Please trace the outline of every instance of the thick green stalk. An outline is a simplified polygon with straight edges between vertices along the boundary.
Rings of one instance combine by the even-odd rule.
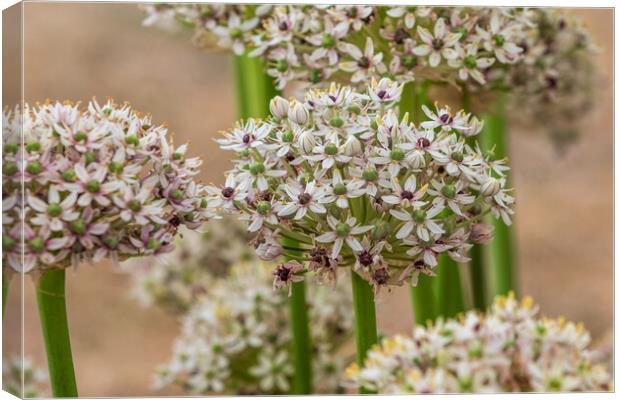
[[[293,282],[291,295],[289,301],[290,318],[293,336],[292,340],[293,344],[293,357],[295,372],[293,380],[293,394],[312,394],[312,368],[311,364],[312,356],[312,349],[309,328],[308,309],[306,301],[305,286],[305,282]]]
[[[487,277],[489,273],[488,263],[485,262],[483,246],[479,244],[473,244],[469,254],[471,260],[469,263],[470,280],[473,304],[474,308],[482,311],[486,309],[487,305],[487,293],[486,282],[488,281]],[[471,112],[470,94],[467,86],[462,86],[462,108],[467,112]],[[473,136],[466,139],[469,145],[475,148],[478,136]]]
[[[278,94],[273,84],[273,78],[268,76],[265,71],[265,67],[261,58],[244,55],[234,57],[236,89],[239,118],[259,118],[266,117],[269,113],[269,100]]]
[[[312,394],[312,349],[309,326],[308,307],[306,300],[306,291],[305,282],[293,282],[291,293],[289,300],[289,314],[292,336],[292,355],[295,372],[294,371],[292,394]],[[292,248],[300,248],[299,243],[295,240],[284,238],[281,245]],[[294,257],[285,257],[289,260],[299,258],[298,262],[302,262],[298,251],[290,250]]]
[[[50,380],[54,397],[74,397],[78,396],[71,350],[65,298],[65,269],[53,269],[44,273],[39,280],[36,291],[40,318],[47,356]]]
[[[435,279],[435,283],[437,294],[438,315],[444,317],[453,317],[459,313],[465,311],[465,307],[464,303],[458,263],[453,260],[447,255],[443,255],[439,257],[439,265],[437,271],[438,276]]]
[[[352,288],[355,318],[355,330],[357,350],[357,361],[358,365],[363,366],[365,361],[367,352],[378,341],[374,294],[372,286],[355,272],[351,270],[352,284]],[[364,388],[360,388],[360,393],[365,394],[375,393]]]
[[[412,303],[414,311],[414,319],[416,324],[423,325],[428,321],[434,321],[434,320],[438,314],[436,297],[432,287],[432,280],[435,278],[422,274],[418,277],[418,283],[416,287],[412,286],[410,291]]]
[[[491,291],[494,296],[518,290],[514,265],[513,239],[512,238],[513,233],[511,227],[507,226],[500,220],[494,220],[494,237],[489,246],[489,253],[490,265],[492,273]],[[496,159],[500,159],[508,156],[508,141],[507,120],[505,112],[505,100],[502,95],[498,95],[495,108],[492,112],[485,116],[485,125],[481,137],[484,150],[493,150]]]

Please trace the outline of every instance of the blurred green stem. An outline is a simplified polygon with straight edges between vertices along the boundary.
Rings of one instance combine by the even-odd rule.
[[[9,278],[3,272],[2,277],[2,317],[4,318],[5,315],[8,296],[9,286]]]
[[[269,115],[269,105],[270,99],[279,94],[273,84],[273,78],[268,76],[262,59],[258,57],[250,57],[246,55],[240,56],[234,56],[235,75],[238,116],[243,119],[252,118],[261,118]]]
[[[489,246],[489,257],[492,274],[491,289],[493,296],[505,294],[511,291],[517,292],[518,290],[514,266],[513,237],[513,229],[505,224],[501,219],[493,221],[494,229],[494,237]],[[506,112],[506,97],[502,94],[498,94],[494,109],[485,116],[485,124],[481,137],[484,152],[493,150],[495,159],[501,159],[509,156],[508,147],[508,136]],[[510,176],[507,176],[507,186],[509,186]]]
[[[42,331],[46,350],[50,380],[54,397],[78,397],[70,341],[65,298],[65,269],[52,269],[43,273],[37,285],[36,292]]]
[[[458,263],[453,260],[446,254],[439,257],[439,264],[437,268],[437,276],[435,280],[438,314],[444,318],[453,317],[459,313],[465,311],[465,307],[464,303]]]
[[[377,343],[377,329],[374,293],[372,286],[355,272],[351,270],[353,300],[355,317],[355,328],[357,355],[357,362],[360,367],[364,365],[367,352],[373,345]],[[363,394],[370,394],[374,392],[362,387],[358,390]]]

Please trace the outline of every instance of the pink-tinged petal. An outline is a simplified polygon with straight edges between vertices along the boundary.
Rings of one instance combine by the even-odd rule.
[[[338,256],[343,245],[344,241],[342,238],[338,238],[334,243],[333,246],[331,256],[332,259],[336,259]]]
[[[390,214],[396,218],[402,221],[411,221],[412,219],[411,215],[410,214],[399,210],[393,210],[395,209],[391,210],[390,209]]]
[[[419,45],[412,49],[412,51],[415,55],[420,56],[425,56],[429,54],[432,50],[432,48],[428,45]]]
[[[446,32],[446,28],[444,19],[443,18],[439,18],[436,22],[434,26],[434,37],[439,39],[443,38]]]
[[[305,208],[299,208],[296,213],[294,217],[295,220],[300,220],[306,215],[307,211],[307,209]]]
[[[97,235],[101,235],[105,233],[108,229],[110,224],[108,223],[96,223],[89,226],[88,231],[90,234]]]
[[[413,229],[414,225],[413,221],[410,220],[403,225],[396,234],[396,238],[398,239],[402,239],[406,237],[410,234]]]
[[[46,242],[46,248],[49,250],[58,250],[67,246],[68,241],[66,237],[62,237],[64,238],[57,238],[51,239]]]
[[[89,194],[91,193],[83,193],[78,200],[77,204],[82,207],[86,207],[87,206],[91,203],[92,199],[92,196]]]
[[[348,236],[345,240],[348,246],[355,252],[359,252],[364,250],[363,247],[359,241],[355,238],[351,236]]]
[[[76,164],[74,168],[76,175],[76,176],[79,180],[83,182],[87,182],[89,180],[89,176],[88,173],[83,165],[84,164],[79,163],[77,164]]]
[[[429,59],[429,65],[432,67],[437,67],[439,64],[441,60],[441,56],[439,52],[435,51],[433,51],[430,56]]]
[[[434,38],[431,34],[427,29],[420,26],[418,26],[417,31],[418,35],[422,41],[428,45],[431,45]]]
[[[33,195],[28,195],[27,197],[27,201],[30,206],[37,211],[43,213],[47,211],[47,204],[43,201]]]

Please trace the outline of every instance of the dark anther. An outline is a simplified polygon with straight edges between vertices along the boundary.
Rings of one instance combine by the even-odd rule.
[[[382,99],[386,96],[387,92],[384,90],[380,90],[377,94],[377,96],[381,99]]]
[[[377,284],[381,285],[387,283],[389,279],[389,274],[386,268],[380,268],[373,272],[373,279]]]
[[[423,137],[424,138],[419,138],[417,142],[418,146],[425,148],[429,147],[431,143],[428,139]]]
[[[299,199],[299,203],[302,205],[306,205],[307,204],[312,200],[312,196],[311,195],[307,193],[304,193],[300,195],[298,199]]]
[[[359,253],[357,257],[360,263],[364,266],[369,266],[373,264],[373,256],[367,251],[365,250],[360,253]]]
[[[276,269],[275,271],[275,275],[277,276],[279,280],[283,282],[287,282],[290,277],[290,269],[283,265],[279,265]]]
[[[401,193],[401,197],[402,199],[411,200],[414,198],[414,194],[412,192],[405,190]]]
[[[450,124],[453,122],[453,118],[448,114],[443,114],[439,117],[442,122],[442,123],[446,124]]]
[[[365,57],[362,57],[357,63],[357,64],[360,68],[364,68],[365,69],[369,67],[370,65],[370,64],[369,60]]]
[[[432,42],[432,47],[436,50],[440,50],[443,48],[444,44],[443,40],[439,39],[433,39]]]
[[[397,28],[394,34],[394,41],[398,44],[402,44],[404,40],[410,38],[410,34],[405,30],[402,28]]]
[[[226,187],[222,189],[222,195],[226,198],[230,198],[234,193],[234,188],[228,187]]]
[[[282,21],[279,25],[279,29],[282,31],[286,31],[288,28],[288,24],[284,21]]]
[[[251,139],[252,138],[250,134],[245,134],[242,139],[245,144],[249,143]]]

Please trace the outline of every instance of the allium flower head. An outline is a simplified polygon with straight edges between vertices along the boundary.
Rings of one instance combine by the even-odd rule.
[[[510,392],[611,391],[611,377],[604,363],[600,362],[590,347],[590,336],[582,325],[566,321],[562,318],[554,319],[538,316],[538,308],[532,304],[531,297],[518,302],[512,294],[506,297],[498,297],[486,315],[471,310],[457,319],[439,320],[425,327],[416,327],[411,337],[397,336],[383,339],[381,343],[369,351],[363,367],[353,364],[346,370],[346,384],[356,387],[362,386],[383,394],[429,393],[455,393],[462,392],[485,393]]]
[[[447,254],[459,261],[465,261],[471,237],[480,238],[485,231],[480,224],[483,216],[489,213],[510,223],[513,199],[503,177],[506,167],[503,160],[497,160],[466,143],[466,139],[480,132],[481,122],[470,114],[461,111],[454,113],[448,108],[424,109],[429,119],[417,126],[408,121],[407,114],[400,120],[396,106],[403,87],[385,78],[378,82],[374,81],[362,92],[333,84],[328,90],[310,90],[302,101],[291,100],[302,119],[290,112],[284,113],[286,100],[277,97],[272,103],[273,117],[239,123],[220,140],[221,148],[235,152],[234,168],[228,172],[226,188],[208,187],[209,201],[213,212],[238,212],[249,222],[249,230],[257,234],[256,244],[270,243],[275,255],[290,255],[324,277],[333,276],[335,266],[350,266],[377,287],[416,278],[420,272],[431,274],[439,255]],[[288,264],[279,275],[298,279],[304,275],[298,265]],[[217,201],[225,191],[229,194],[235,193],[234,210]],[[278,287],[291,283],[276,281]]]
[[[212,277],[204,295],[194,303],[182,320],[182,332],[175,342],[171,361],[159,369],[156,383],[159,387],[172,384],[180,385],[192,395],[221,394],[282,394],[290,392],[294,370],[290,352],[291,342],[286,292],[272,292],[272,275],[268,266],[255,262],[234,265],[225,276]],[[314,386],[318,393],[337,393],[340,389],[338,372],[344,368],[346,356],[337,353],[341,345],[350,335],[352,324],[350,292],[345,284],[334,287],[320,286],[309,288],[309,317],[312,330]]]
[[[78,104],[53,102],[3,112],[3,260],[6,266],[21,272],[38,271],[50,268],[63,268],[108,257],[115,260],[146,254],[155,255],[171,251],[173,239],[180,225],[195,229],[209,216],[204,188],[194,178],[202,161],[186,156],[187,146],[174,147],[164,126],[153,126],[150,116],[143,116],[126,105],[118,105],[109,101],[102,106],[93,100],[84,108]]]

